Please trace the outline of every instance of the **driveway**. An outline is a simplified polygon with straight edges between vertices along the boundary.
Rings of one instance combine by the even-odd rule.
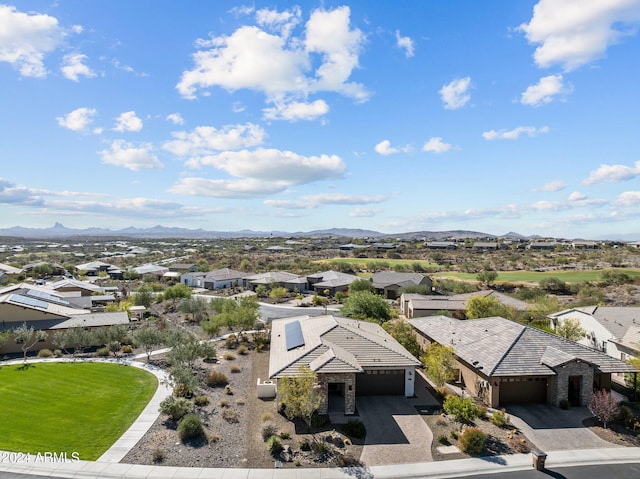
[[[361,461],[367,466],[405,464],[432,461],[431,450],[431,444],[433,436],[425,421],[407,399],[401,396],[363,396],[357,398],[356,402],[360,420],[365,424],[367,433],[361,457]]]
[[[547,405],[537,404],[513,406],[507,407],[507,412],[511,417],[511,423],[518,428],[540,449],[546,452],[562,450],[608,448],[617,446],[602,439],[582,425],[582,421],[593,416],[586,407],[573,407],[565,410]]]

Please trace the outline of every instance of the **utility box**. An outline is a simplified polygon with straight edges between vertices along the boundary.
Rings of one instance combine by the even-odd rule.
[[[276,385],[275,381],[268,380],[263,382],[262,383],[259,377],[257,380],[257,397],[263,399],[272,399],[276,397]]]
[[[544,452],[539,450],[533,450],[532,453],[532,464],[535,469],[539,471],[543,471],[545,468],[545,463],[547,456],[548,455]]]

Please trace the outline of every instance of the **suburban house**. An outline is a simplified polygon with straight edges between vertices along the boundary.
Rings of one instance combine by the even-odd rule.
[[[76,269],[81,272],[82,272],[88,276],[97,276],[101,272],[107,272],[110,268],[114,267],[110,264],[105,262],[99,261],[95,261],[76,265]]]
[[[254,291],[257,286],[262,285],[269,288],[276,287],[284,287],[291,291],[293,291],[298,288],[299,282],[294,281],[299,278],[299,276],[288,272],[267,272],[243,277],[244,286]]]
[[[169,268],[149,263],[132,269],[134,272],[142,277],[159,279],[163,277],[165,273],[169,272]]]
[[[352,282],[361,279],[357,276],[331,270],[328,271],[312,274],[306,277],[309,289],[313,289],[316,294],[323,294],[324,290],[329,290],[329,295],[335,295],[336,292],[346,292]]]
[[[11,276],[16,276],[22,273],[24,271],[20,268],[16,268],[6,264],[0,262],[0,284],[3,284],[7,282]]]
[[[638,369],[625,362],[598,351],[535,328],[499,317],[470,320],[460,320],[442,316],[409,319],[419,343],[425,349],[433,342],[452,346],[456,358],[459,376],[465,390],[492,407],[529,403],[545,403],[558,406],[565,401],[574,406],[585,406],[589,404],[594,389],[611,388],[611,373],[635,373],[636,381]]]
[[[604,352],[610,356],[624,361],[632,357],[640,357],[640,307],[611,307],[590,306],[569,309],[550,315],[552,321],[555,327],[568,319],[577,319],[587,335],[579,341],[579,343]],[[623,382],[624,378],[620,375],[613,378]]]
[[[382,295],[388,299],[396,299],[398,296],[398,291],[402,288],[408,286],[424,285],[430,290],[432,286],[432,280],[428,277],[419,273],[402,273],[390,271],[381,271],[373,274],[371,281],[377,293]]]
[[[174,263],[170,265],[169,266],[169,271],[171,272],[184,273],[189,272],[193,272],[197,271],[197,265],[195,264]]]
[[[37,351],[44,348],[55,349],[52,340],[53,332],[74,327],[80,327],[91,329],[129,323],[129,318],[127,312],[93,312],[89,309],[79,308],[74,301],[81,298],[68,298],[54,291],[43,288],[37,288],[30,285],[15,285],[0,290],[0,331],[12,331],[24,324],[36,330],[45,330],[49,336],[43,341],[38,343],[33,349]],[[0,349],[0,353],[9,354],[21,351],[21,345],[11,338]]]
[[[466,314],[467,302],[470,298],[477,297],[494,297],[503,304],[519,311],[525,311],[530,304],[494,290],[484,290],[475,292],[447,296],[437,295],[425,295],[409,293],[402,293],[400,300],[400,309],[406,318],[422,317],[442,314],[446,311],[448,315],[459,315]]]
[[[207,272],[193,272],[183,273],[180,278],[180,282],[194,288],[203,288],[212,290],[228,288],[237,286],[241,284],[242,278],[246,277],[246,273],[228,268],[224,268]]]
[[[269,378],[277,380],[284,377],[298,375],[301,368],[308,368],[317,373],[322,396],[322,403],[319,409],[320,413],[343,408],[346,415],[355,414],[356,397],[367,395],[403,395],[408,397],[414,395],[415,368],[422,364],[377,324],[329,315],[316,317],[303,316],[274,320],[272,324],[269,370]]]
[[[573,249],[590,250],[600,249],[600,243],[596,242],[597,241],[581,240],[576,240],[571,243],[571,245]]]
[[[455,242],[447,241],[428,241],[425,246],[429,249],[449,250],[453,250],[457,249],[457,245]]]
[[[66,278],[56,282],[46,284],[44,288],[54,291],[66,299],[73,298],[74,304],[85,309],[97,309],[115,301],[115,295],[111,292],[106,292],[104,288],[91,283],[70,278]]]

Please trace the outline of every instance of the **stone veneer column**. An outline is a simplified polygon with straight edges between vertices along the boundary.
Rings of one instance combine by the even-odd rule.
[[[564,400],[568,400],[569,380],[570,376],[582,376],[581,382],[580,401],[580,406],[587,406],[591,400],[592,394],[594,375],[593,366],[587,363],[575,360],[553,369],[557,372],[557,378],[555,388],[555,396],[552,400],[553,406],[559,406],[560,401]]]

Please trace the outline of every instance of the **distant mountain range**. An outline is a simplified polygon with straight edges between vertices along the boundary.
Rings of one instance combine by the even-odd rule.
[[[68,228],[57,222],[52,227],[44,228],[29,228],[17,226],[9,228],[0,228],[0,236],[16,238],[37,239],[108,237],[122,237],[146,239],[173,238],[210,239],[238,238],[297,237],[329,238],[330,237],[391,239],[414,240],[430,240],[461,239],[465,238],[488,239],[500,237],[515,240],[541,238],[537,235],[527,236],[512,232],[502,235],[493,235],[481,232],[463,230],[441,231],[422,231],[393,234],[387,234],[372,230],[341,228],[335,228],[302,232],[266,231],[243,230],[237,231],[209,231],[202,229],[192,229],[157,225],[149,228],[137,228],[132,226],[124,229],[116,230],[101,228],[88,228],[82,229]],[[603,239],[625,241],[632,241],[640,239],[640,234],[628,234],[626,235],[613,235]]]

